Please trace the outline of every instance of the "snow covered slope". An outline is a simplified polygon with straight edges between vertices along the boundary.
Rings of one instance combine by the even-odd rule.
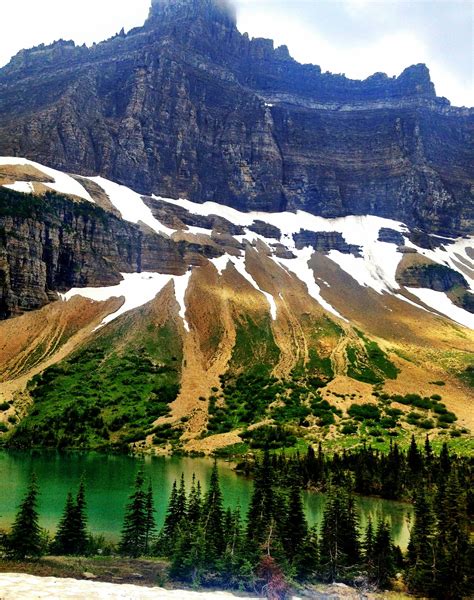
[[[186,200],[153,197],[151,202],[156,201],[172,214],[174,210],[184,211],[190,220],[195,219],[197,224],[185,226],[186,236],[212,239],[213,229],[202,225],[198,219],[218,217],[238,227],[244,232],[234,236],[234,241],[243,248],[247,245],[264,244],[269,255],[276,265],[295,276],[304,283],[310,296],[332,315],[345,320],[344,309],[334,306],[324,298],[324,293],[310,264],[315,251],[315,239],[322,236],[329,244],[324,250],[324,254],[353,280],[354,284],[372,290],[381,296],[390,295],[424,310],[431,310],[467,327],[474,329],[474,316],[462,307],[455,305],[446,293],[425,288],[404,288],[397,282],[397,271],[406,253],[416,254],[442,266],[446,266],[462,275],[467,282],[470,290],[474,290],[474,239],[438,240],[432,235],[433,247],[429,249],[418,246],[410,240],[410,231],[403,223],[371,215],[326,219],[302,211],[274,213],[254,212],[245,213],[214,202],[196,203]],[[191,274],[189,269],[185,276],[170,276],[159,273],[123,274],[124,280],[120,285],[107,288],[72,289],[61,297],[66,300],[76,295],[103,300],[116,296],[126,297],[121,309],[106,319],[104,324],[126,312],[149,301],[172,279],[186,329],[188,325],[185,319],[185,297]],[[164,224],[155,216],[150,204],[134,191],[100,177],[92,177],[92,181],[102,189],[124,220],[147,226],[159,235],[172,238],[184,231]],[[54,183],[45,183],[49,188],[95,202],[83,186],[70,176],[25,159],[15,158],[0,158],[0,165],[30,165],[54,180]],[[231,262],[236,270],[257,290],[265,296],[272,319],[277,319],[277,304],[274,296],[259,286],[247,268],[245,252],[242,248],[237,256],[226,253],[212,260],[220,275]],[[257,222],[277,229],[279,239],[266,237],[254,227]],[[33,182],[19,181],[5,186],[28,193],[33,192]],[[390,232],[395,241],[384,241],[381,231]],[[332,282],[325,281],[325,287],[330,288]]]

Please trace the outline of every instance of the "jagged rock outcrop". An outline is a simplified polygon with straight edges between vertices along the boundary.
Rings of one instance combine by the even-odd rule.
[[[404,236],[399,232],[389,228],[380,228],[379,233],[378,240],[383,242],[390,243],[394,244],[400,247],[404,246],[405,242]]]
[[[335,232],[315,232],[304,230],[299,230],[301,231],[293,236],[296,248],[301,249],[307,246],[311,246],[314,250],[326,253],[332,250],[336,250],[346,254],[352,254],[357,257],[360,256],[361,248],[355,245],[348,244],[341,233]]]
[[[422,263],[412,265],[400,270],[397,276],[398,282],[404,286],[414,288],[426,288],[441,292],[447,292],[457,287],[467,289],[468,285],[465,278],[458,272],[446,266],[427,261]]]
[[[0,320],[28,310],[37,309],[57,298],[57,292],[76,287],[115,285],[121,281],[121,272],[157,271],[181,275],[186,271],[188,263],[187,255],[196,248],[184,242],[176,243],[162,236],[142,231],[139,227],[118,218],[87,202],[77,203],[57,195],[51,194],[44,198],[32,198],[0,187]]]
[[[88,175],[99,174],[143,192],[202,201],[212,200],[246,210],[270,211],[303,209],[326,218],[354,214],[373,214],[395,218],[418,228],[453,236],[473,230],[474,165],[472,160],[473,110],[452,108],[446,100],[437,97],[425,65],[410,66],[397,79],[378,73],[361,82],[341,76],[324,73],[316,66],[299,64],[291,58],[286,47],[274,48],[271,40],[250,39],[238,31],[233,10],[224,0],[154,0],[146,25],[89,48],[65,41],[20,52],[0,73],[0,154],[25,156],[66,171]]]

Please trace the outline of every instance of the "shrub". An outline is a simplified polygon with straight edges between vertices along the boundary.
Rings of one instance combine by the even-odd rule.
[[[357,433],[358,429],[358,428],[357,424],[353,423],[346,423],[341,429],[341,433],[345,435],[349,435]]]
[[[374,404],[366,403],[360,405],[356,404],[352,404],[348,410],[348,414],[355,419],[359,421],[367,420],[371,420],[378,421],[381,415],[381,410]]]
[[[438,416],[438,421],[440,422],[449,423],[453,423],[457,421],[457,417],[454,413],[450,412],[445,413]]]
[[[434,427],[434,423],[432,419],[424,419],[420,421],[419,421],[418,425],[420,428],[427,429],[433,429]]]
[[[7,402],[3,402],[1,403],[0,404],[0,411],[6,411],[10,408],[10,404]]]

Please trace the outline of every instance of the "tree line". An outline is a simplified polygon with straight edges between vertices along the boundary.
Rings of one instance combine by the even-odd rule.
[[[305,475],[293,466],[299,464],[295,459],[278,457],[266,451],[253,463],[254,488],[246,518],[238,508],[225,509],[216,463],[212,471],[209,487],[205,492],[194,476],[188,490],[183,477],[173,484],[163,526],[157,531],[152,485],[139,470],[126,507],[120,540],[115,551],[122,556],[133,558],[147,556],[165,558],[169,564],[169,574],[172,579],[203,585],[245,589],[265,594],[270,598],[281,600],[289,595],[291,585],[295,583],[342,581],[366,589],[388,589],[396,579],[403,578],[408,589],[417,595],[454,600],[469,596],[474,584],[472,569],[474,554],[470,537],[466,492],[455,457],[449,455],[449,468],[438,484],[419,485],[414,498],[415,517],[407,553],[394,545],[389,526],[385,521],[369,522],[365,530],[361,530],[353,493],[355,479],[352,473],[334,474],[325,482],[327,497],[321,528],[308,526],[303,507],[302,493],[306,486]],[[68,494],[55,537],[46,544],[38,523],[38,485],[33,477],[10,533],[4,535],[3,545],[6,556],[16,559],[34,558],[46,553],[61,555],[83,555],[91,552],[87,523],[84,481],[80,483],[76,496]]]

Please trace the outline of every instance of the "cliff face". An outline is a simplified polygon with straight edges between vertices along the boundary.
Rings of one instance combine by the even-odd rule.
[[[396,79],[378,73],[364,81],[353,81],[339,75],[323,74],[317,66],[297,64],[283,47],[275,49],[271,40],[250,39],[238,31],[233,11],[226,2],[213,0],[154,1],[145,25],[88,49],[63,41],[19,53],[0,73],[0,155],[21,155],[70,172],[88,175],[99,174],[142,192],[201,201],[212,200],[241,209],[273,211],[300,209],[319,215],[330,217],[352,214],[373,214],[398,219],[412,226],[444,234],[472,232],[474,168],[472,154],[474,111],[451,108],[447,100],[437,98],[426,67],[420,64],[407,69]]]
[[[34,199],[0,187],[0,320],[30,310],[39,308],[58,298],[56,291],[65,291],[73,287],[98,286],[110,286],[121,282],[121,272],[159,271],[163,273],[182,274],[187,270],[183,256],[187,247],[155,234],[143,232],[139,227],[122,220],[88,203],[76,203],[64,197],[53,195]]]

